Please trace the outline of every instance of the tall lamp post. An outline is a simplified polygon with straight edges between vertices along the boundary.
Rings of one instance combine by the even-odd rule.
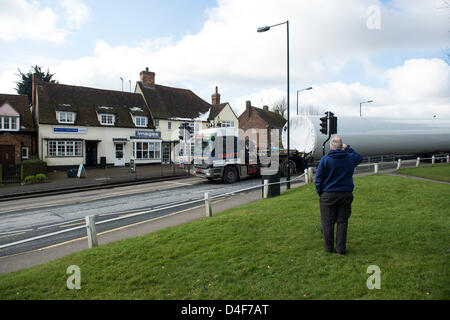
[[[290,123],[289,125],[290,117],[290,83],[289,79],[290,75],[289,66],[289,20],[286,21],[278,24],[276,24],[271,26],[267,26],[261,27],[257,29],[257,32],[265,32],[270,30],[270,28],[284,24],[286,24],[287,36],[287,150],[287,156],[288,160],[287,165],[287,189],[290,189],[291,186],[290,181],[290,158],[289,160],[290,152]]]
[[[372,100],[367,100],[369,101],[360,102],[360,118],[362,115],[362,110],[361,112],[362,104],[365,103],[371,103],[374,101]]]
[[[297,90],[297,115],[299,114],[298,101],[298,95],[300,91],[310,90],[314,88],[311,87],[308,87],[308,88]]]

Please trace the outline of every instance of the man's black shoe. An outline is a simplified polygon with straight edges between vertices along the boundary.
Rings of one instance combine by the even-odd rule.
[[[346,249],[343,251],[337,251],[338,254],[342,255],[346,255],[348,251]]]

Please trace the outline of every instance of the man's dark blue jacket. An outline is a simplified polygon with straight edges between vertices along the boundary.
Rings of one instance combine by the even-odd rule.
[[[345,150],[332,150],[320,160],[315,177],[316,190],[319,196],[324,192],[330,192],[341,191],[352,192],[354,188],[353,180],[352,177],[356,166],[362,161],[362,157],[351,148],[348,145]]]

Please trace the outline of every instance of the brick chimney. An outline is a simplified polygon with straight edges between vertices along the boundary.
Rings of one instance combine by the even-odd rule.
[[[141,71],[140,74],[140,80],[143,85],[147,87],[154,88],[155,88],[155,73],[150,71],[149,70],[147,66],[145,70],[146,71]]]
[[[216,105],[220,104],[220,94],[218,92],[218,88],[216,85],[215,90],[215,94],[214,94],[210,97],[212,97],[212,105]]]
[[[36,125],[40,124],[39,123],[39,114],[37,109],[38,107],[37,102],[38,104],[38,100],[36,97],[36,88],[42,85],[42,79],[37,74],[33,74],[32,77],[32,100],[31,104],[32,106],[31,108],[33,120],[34,120]]]

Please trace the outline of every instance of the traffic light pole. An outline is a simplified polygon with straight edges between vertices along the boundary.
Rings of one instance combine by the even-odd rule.
[[[331,119],[333,115],[331,112],[326,112],[327,122],[327,129],[328,137],[323,143],[323,157],[325,154],[325,147],[326,143],[330,140],[332,134],[331,125],[330,127]]]

